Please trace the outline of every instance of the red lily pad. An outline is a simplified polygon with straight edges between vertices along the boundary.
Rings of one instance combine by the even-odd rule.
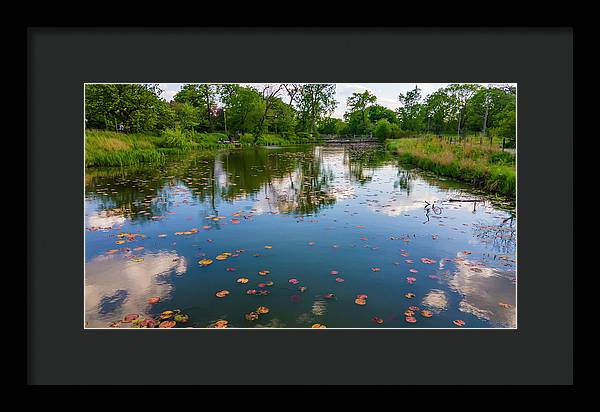
[[[259,318],[259,314],[256,312],[250,312],[245,314],[245,319],[249,321],[253,321],[258,319]]]
[[[176,324],[176,322],[171,320],[172,321],[164,321],[159,324],[159,328],[173,328]]]
[[[153,319],[144,319],[139,323],[139,327],[142,328],[151,328],[155,327],[157,322]]]
[[[139,318],[139,315],[137,314],[129,314],[125,315],[122,321],[124,323],[129,323]]]

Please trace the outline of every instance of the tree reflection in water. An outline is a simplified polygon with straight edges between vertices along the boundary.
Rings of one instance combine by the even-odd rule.
[[[89,168],[86,172],[86,197],[98,201],[101,209],[134,221],[156,219],[165,214],[176,200],[179,188],[188,188],[197,202],[211,206],[207,214],[216,214],[221,201],[230,202],[244,197],[262,195],[268,204],[269,211],[307,215],[315,213],[320,209],[334,204],[337,198],[331,190],[334,174],[324,160],[320,147],[302,147],[282,150],[259,148],[221,151],[216,153],[203,153],[177,157],[163,165],[143,165],[124,168]],[[374,151],[370,147],[349,147],[345,156],[352,179],[364,183],[368,182],[376,167],[390,160],[389,154],[382,150]],[[406,185],[406,180],[400,186]]]

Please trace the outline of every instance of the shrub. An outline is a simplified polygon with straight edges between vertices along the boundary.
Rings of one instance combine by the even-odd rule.
[[[160,145],[160,147],[172,148],[176,148],[186,150],[190,149],[192,146],[192,142],[191,137],[189,132],[182,131],[181,129],[167,129],[163,131],[162,136],[164,137],[164,141]]]
[[[392,132],[392,127],[391,125],[387,119],[381,119],[377,121],[375,128],[375,135],[378,139],[383,140],[384,140],[390,137]]]

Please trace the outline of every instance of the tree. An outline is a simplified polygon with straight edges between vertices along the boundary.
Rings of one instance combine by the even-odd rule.
[[[474,84],[463,83],[459,84],[452,84],[442,90],[449,96],[451,105],[451,112],[457,122],[457,134],[460,135],[461,129],[461,122],[464,121],[468,107],[468,103],[470,99],[481,87],[481,86]]]
[[[182,103],[174,102],[173,106],[177,119],[177,123],[182,130],[186,130],[191,131],[195,130],[200,123],[200,111],[194,106],[191,103],[187,102]]]
[[[445,130],[448,119],[450,113],[451,105],[450,99],[443,89],[441,89],[427,96],[424,106],[424,113],[427,120],[427,130],[428,132],[432,131],[439,134]]]
[[[398,111],[402,128],[405,130],[415,131],[419,131],[421,127],[422,114],[425,113],[421,104],[421,91],[416,84],[414,89],[409,91],[405,94],[400,93],[399,97],[400,105]]]
[[[213,131],[213,113],[216,108],[217,85],[211,84],[185,84],[178,93],[174,96],[174,100],[179,103],[189,103],[200,111],[201,115],[199,124],[200,128],[209,131]]]
[[[267,124],[267,130],[271,130],[277,133],[285,133],[292,132],[295,127],[295,112],[292,106],[291,106],[278,97],[274,99],[267,115],[266,126]]]
[[[392,110],[380,105],[375,105],[371,106],[366,109],[367,113],[367,117],[372,124],[376,124],[380,119],[386,119],[391,124],[398,123],[398,117],[396,113]]]
[[[383,140],[384,140],[390,137],[392,132],[392,126],[388,120],[386,119],[381,119],[376,123],[375,130],[375,134],[378,139]]]
[[[335,84],[302,84],[298,89],[295,96],[295,102],[298,113],[298,120],[297,129],[298,131],[314,133],[316,130],[318,121],[332,113],[337,105],[335,98],[335,92],[336,88]]]
[[[363,93],[353,93],[347,100],[347,105],[349,109],[348,113],[349,124],[352,120],[356,121],[356,115],[352,118],[354,113],[360,113],[360,118],[361,124],[360,129],[362,133],[366,133],[370,129],[369,124],[369,120],[367,116],[367,108],[371,105],[376,104],[377,98],[366,89]]]
[[[345,122],[338,118],[326,117],[320,121],[317,129],[319,133],[324,134],[333,135],[337,135],[342,134],[343,129],[347,126]]]
[[[506,146],[514,147],[516,143],[516,98],[504,105],[503,109],[493,116],[493,121],[494,127],[490,128],[490,132],[493,138],[494,135],[506,140]],[[490,137],[490,144],[492,140]]]
[[[235,132],[237,131],[244,133],[255,130],[264,111],[264,102],[260,93],[255,89],[251,87],[245,87],[236,85],[225,85],[220,88],[220,99],[224,106],[224,115],[227,119],[228,129]]]
[[[157,84],[90,84],[85,86],[85,111],[87,127],[117,130],[119,124],[128,132],[152,131],[161,130],[165,125],[165,120],[172,117],[172,111],[165,100],[159,97],[162,91]]]
[[[254,138],[254,142],[257,143],[259,137],[263,131],[263,126],[267,117],[269,110],[275,105],[275,101],[277,97],[283,88],[283,84],[267,84],[262,87],[262,91],[261,93],[264,104],[264,108],[262,114],[258,123],[255,129]]]

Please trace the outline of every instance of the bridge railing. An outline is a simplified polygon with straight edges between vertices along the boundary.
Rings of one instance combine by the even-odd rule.
[[[339,135],[325,134],[321,134],[320,137],[321,139],[326,141],[330,140],[334,140],[361,141],[374,141],[378,139],[374,136],[372,135]]]

